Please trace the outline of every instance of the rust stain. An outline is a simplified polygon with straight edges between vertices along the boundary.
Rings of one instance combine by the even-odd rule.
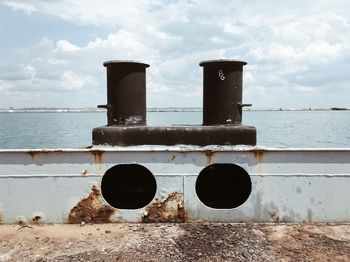
[[[210,150],[206,150],[205,153],[207,164],[208,165],[212,164],[213,162],[213,157],[215,153],[215,152]]]
[[[264,152],[266,151],[262,150],[254,150],[253,153],[254,153],[254,157],[258,165],[259,171],[259,175],[264,175],[263,165],[264,159]]]
[[[164,201],[157,200],[149,206],[147,208],[142,218],[142,222],[149,223],[166,223],[164,222],[171,223],[181,223],[186,221],[186,216],[184,204],[184,198],[182,192],[172,192]]]
[[[81,200],[76,206],[72,208],[67,221],[71,224],[78,224],[83,222],[88,223],[106,223],[111,222],[110,217],[114,214],[115,210],[109,206],[102,203],[100,190],[95,186],[93,186],[89,196]]]
[[[265,151],[263,150],[254,150],[253,153],[254,153],[254,157],[258,163],[259,163],[263,162],[264,154]]]
[[[92,151],[93,157],[94,159],[94,163],[97,165],[96,169],[97,167],[96,173],[99,175],[103,175],[104,172],[103,171],[104,156],[104,152],[98,151]]]
[[[33,162],[34,160],[35,162],[36,152],[32,151],[28,151],[28,153],[30,156]]]
[[[0,224],[2,224],[4,219],[3,220],[3,216],[0,212]]]
[[[38,155],[41,154],[41,155],[50,154],[62,153],[64,151],[62,150],[58,150],[52,151],[44,149],[40,149],[42,150],[31,150],[26,152],[30,155],[30,156],[33,162],[34,161],[35,161]]]
[[[41,216],[36,216],[32,218],[32,223],[35,224],[39,224],[41,221]]]
[[[21,216],[17,218],[16,223],[19,225],[24,225],[28,224],[28,222],[26,218],[22,216]]]
[[[279,222],[280,218],[278,214],[278,211],[275,209],[271,209],[273,210],[269,211],[269,214],[272,220],[277,223]]]
[[[92,153],[94,157],[94,163],[98,164],[102,164],[103,162],[103,152],[99,151],[92,151]]]
[[[171,159],[171,161],[174,161],[176,158],[176,154],[172,154]]]

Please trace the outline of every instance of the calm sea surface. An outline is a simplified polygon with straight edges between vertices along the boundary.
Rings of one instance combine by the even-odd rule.
[[[247,111],[243,113],[243,124],[248,125],[254,125],[257,129],[257,135],[258,145],[277,147],[340,147],[338,148],[350,147],[350,111]],[[106,124],[106,113],[101,112],[77,113],[0,113],[0,149],[61,148],[81,148],[91,145],[91,132],[93,127],[101,126]],[[147,112],[147,119],[148,125],[198,124],[202,123],[202,112]]]

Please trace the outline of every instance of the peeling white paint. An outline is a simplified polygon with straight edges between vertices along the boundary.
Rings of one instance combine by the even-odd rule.
[[[15,223],[19,221],[31,222],[35,216],[40,216],[45,223],[66,223],[71,209],[90,192],[92,185],[100,185],[102,176],[107,170],[117,164],[136,163],[144,166],[154,174],[157,184],[157,192],[155,198],[161,199],[174,192],[183,192],[186,212],[188,221],[267,222],[350,222],[350,149],[322,149],[274,148],[243,146],[208,146],[204,147],[183,145],[171,146],[101,147],[89,149],[50,149],[28,150],[0,150],[0,211],[5,223]],[[201,170],[211,163],[231,163],[239,165],[247,171],[252,181],[252,193],[243,205],[234,209],[214,209],[206,207],[198,198],[195,191],[196,179]],[[147,207],[135,210],[117,210],[110,220],[117,222],[138,222],[142,220],[142,215],[147,211]]]

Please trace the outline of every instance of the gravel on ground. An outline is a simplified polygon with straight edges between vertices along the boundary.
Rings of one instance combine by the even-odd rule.
[[[31,261],[38,262],[79,261],[239,261],[315,261],[350,262],[350,224],[277,224],[213,223],[189,223],[169,224],[165,223],[157,224],[122,223],[118,224],[92,224],[70,225],[0,225],[0,261]]]

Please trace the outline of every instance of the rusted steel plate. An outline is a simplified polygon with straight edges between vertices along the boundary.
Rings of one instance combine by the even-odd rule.
[[[90,223],[106,223],[111,222],[111,216],[115,213],[115,209],[103,203],[101,196],[100,190],[96,186],[92,186],[92,190],[88,197],[83,199],[75,206],[71,210],[68,218],[68,222],[74,224],[85,222]]]
[[[157,199],[148,206],[147,207],[143,214],[142,221],[145,222],[168,222],[177,223],[186,221],[186,212],[184,204],[184,194],[181,192],[172,192],[166,199],[162,200]]]
[[[0,150],[0,223],[71,223],[90,222],[94,223],[111,222],[182,222],[186,221],[271,222],[350,222],[350,149],[278,149],[274,148],[213,146],[207,147],[185,146],[138,146],[125,148],[111,148],[40,150]],[[251,177],[252,191],[247,201],[241,206],[231,209],[215,209],[207,207],[198,199],[195,189],[196,179],[201,170],[214,163],[231,163],[241,166]],[[102,198],[100,190],[102,176],[110,168],[118,164],[133,164],[142,165],[152,172],[156,179],[157,189],[154,199],[146,207],[134,210],[113,208]]]

